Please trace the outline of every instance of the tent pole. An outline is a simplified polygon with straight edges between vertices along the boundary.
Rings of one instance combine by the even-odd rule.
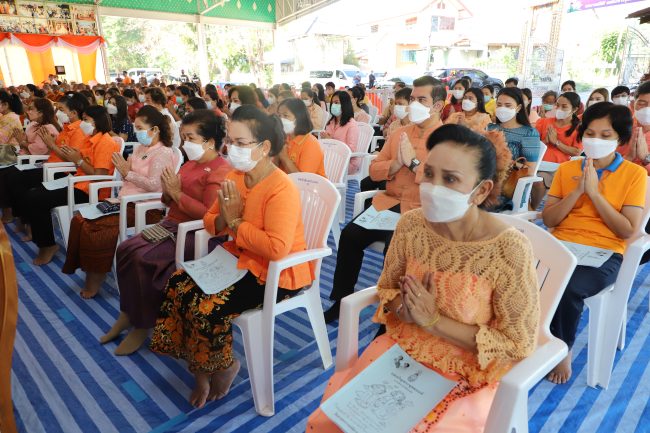
[[[209,73],[208,61],[208,57],[205,34],[205,25],[200,18],[197,25],[198,41],[199,69],[199,75],[201,82],[204,86],[209,83],[210,78]]]
[[[107,54],[105,44],[100,44],[100,52],[103,66],[105,83],[108,84],[110,81],[107,59]],[[95,9],[95,13],[96,23],[98,31],[99,36],[104,36],[99,12],[99,4],[102,0],[96,0]]]

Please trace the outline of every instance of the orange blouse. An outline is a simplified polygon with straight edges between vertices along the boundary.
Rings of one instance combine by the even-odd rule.
[[[79,119],[78,121],[64,125],[61,131],[57,136],[55,142],[58,147],[67,146],[78,149],[83,152],[83,148],[90,146],[90,141],[79,127],[81,122]],[[63,162],[63,160],[57,156],[55,152],[51,152],[47,162],[53,163],[54,162]]]
[[[305,172],[314,173],[326,177],[324,165],[324,155],[321,147],[316,137],[310,134],[296,136],[286,143],[287,153],[292,162],[297,166],[300,172]]]
[[[538,131],[541,139],[547,146],[547,150],[543,158],[544,161],[559,163],[565,162],[570,160],[570,155],[563,152],[554,145],[548,142],[547,137],[548,128],[551,127],[555,129],[557,134],[558,140],[566,146],[574,147],[578,149],[582,149],[582,145],[577,138],[578,128],[576,128],[567,138],[566,133],[571,127],[571,123],[563,127],[557,127],[555,118],[542,118],[536,122],[535,127]]]
[[[114,166],[112,160],[112,154],[120,150],[119,146],[108,133],[97,133],[89,138],[90,146],[80,149],[83,159],[96,169],[104,169],[108,170],[108,174],[112,175],[114,171]],[[89,182],[80,182],[75,185],[76,188],[87,193],[89,192]],[[102,200],[108,197],[111,192],[107,189],[102,189],[99,193],[99,199]],[[83,176],[87,175],[80,167],[74,176]]]
[[[256,276],[262,282],[266,281],[269,262],[279,260],[292,253],[306,250],[303,224],[300,211],[301,207],[299,191],[288,176],[281,170],[277,169],[250,189],[245,184],[243,172],[231,171],[225,178],[234,181],[244,203],[245,203],[241,222],[236,233],[228,228],[223,232],[234,238],[223,245],[226,250],[239,258],[238,269],[246,269]],[[310,284],[314,279],[313,263],[304,263],[282,271],[279,280],[279,287],[291,290],[300,289]],[[215,225],[220,212],[218,199],[203,217],[206,230],[213,234],[217,234]]]

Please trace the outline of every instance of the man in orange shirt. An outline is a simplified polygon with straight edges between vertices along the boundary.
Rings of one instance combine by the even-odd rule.
[[[127,72],[128,71],[123,71],[123,78],[122,83],[125,85],[129,85],[133,84],[133,81],[129,76]]]
[[[372,205],[377,211],[388,210],[398,213],[402,213],[420,207],[419,190],[419,181],[422,169],[419,163],[427,158],[426,140],[437,127],[442,125],[440,118],[446,96],[446,91],[439,81],[429,76],[423,76],[413,82],[414,87],[410,97],[409,114],[411,124],[393,131],[378,156],[370,165],[370,177],[374,182],[386,181],[386,191],[378,194],[372,199]],[[364,249],[375,242],[384,242],[386,254],[394,230],[369,230],[355,224],[353,219],[342,231],[337,256],[337,264],[334,275],[333,290],[329,298],[336,302],[325,314],[325,318],[328,323],[338,318],[341,299],[354,291],[363,260]]]

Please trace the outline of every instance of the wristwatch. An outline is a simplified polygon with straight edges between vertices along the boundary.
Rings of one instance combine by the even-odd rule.
[[[409,170],[413,172],[414,172],[416,168],[420,165],[420,161],[416,158],[413,158],[413,159],[408,167]]]
[[[78,167],[79,167],[83,164],[84,160],[82,157],[81,159],[74,164]]]

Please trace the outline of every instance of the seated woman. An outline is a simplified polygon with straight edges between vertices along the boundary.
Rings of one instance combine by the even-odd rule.
[[[605,102],[609,101],[609,91],[605,88],[598,88],[594,89],[587,100],[587,108],[594,104],[600,102]]]
[[[551,90],[549,90],[542,95],[542,104],[534,108],[538,114],[539,118],[555,118],[555,109],[558,97],[558,92]]]
[[[166,117],[153,107],[145,105],[137,114],[135,122],[137,139],[140,144],[126,161],[120,154],[113,154],[112,162],[120,173],[124,183],[117,198],[141,193],[161,191],[161,175],[164,169],[174,168],[177,162],[172,149],[171,131]],[[88,221],[79,214],[71,220],[66,260],[63,266],[63,273],[74,274],[79,267],[86,273],[85,285],[80,295],[86,299],[93,298],[98,292],[112,266],[119,233],[119,213]],[[135,209],[128,209],[129,217],[128,227],[134,225]]]
[[[360,86],[355,86],[347,90],[352,100],[353,109],[354,113],[354,118],[357,122],[364,123],[370,123],[372,119],[369,114],[369,109],[368,105],[364,103],[365,93]]]
[[[18,144],[20,149],[19,155],[44,155],[49,154],[49,148],[39,134],[39,130],[43,130],[48,134],[55,136],[59,134],[61,127],[57,121],[52,103],[48,100],[44,98],[33,97],[27,107],[26,114],[30,122],[24,132],[21,127],[15,129],[12,136]],[[6,223],[13,219],[13,215],[11,209],[9,192],[15,185],[10,182],[11,177],[15,177],[15,173],[21,171],[14,167],[11,167],[0,170],[0,206],[3,211],[2,221]]]
[[[120,137],[126,142],[133,142],[137,141],[134,131],[134,126],[128,115],[128,107],[125,98],[118,94],[116,95],[111,95],[107,102],[106,107],[108,113],[111,117],[112,129],[112,133]]]
[[[291,98],[283,101],[278,107],[278,113],[281,120],[286,137],[286,142],[281,151],[277,156],[276,165],[288,174],[296,172],[310,172],[326,177],[324,165],[324,156],[323,151],[317,139],[311,133],[313,127],[307,109],[301,99]]]
[[[359,132],[357,123],[354,118],[353,105],[349,95],[346,91],[337,91],[332,97],[330,105],[330,112],[332,116],[326,126],[325,131],[321,133],[321,137],[326,139],[330,138],[344,142],[350,149],[355,153],[358,143]],[[352,174],[358,171],[362,162],[360,158],[351,158],[348,173]]]
[[[185,105],[186,105],[186,113],[190,113],[196,110],[207,109],[208,109],[207,103],[206,102],[203,98],[197,97],[193,97],[188,99]]]
[[[484,98],[481,90],[477,88],[468,88],[464,95],[461,104],[462,111],[451,113],[445,121],[446,124],[458,124],[469,128],[476,132],[480,132],[485,131],[487,127],[491,122],[490,115],[486,113],[484,106]]]
[[[37,133],[50,151],[50,156],[47,161],[48,163],[59,162],[64,162],[65,156],[61,148],[67,146],[76,149],[81,149],[89,143],[88,139],[79,127],[83,113],[88,106],[88,99],[77,93],[72,93],[60,100],[56,114],[58,122],[63,127],[59,134],[52,134],[51,129],[40,127]],[[25,211],[22,207],[23,198],[29,190],[40,185],[43,179],[43,168],[38,168],[22,171],[12,168],[3,170],[7,172],[7,185],[12,185],[8,190],[8,206],[13,217],[22,219],[25,215]],[[31,230],[21,222],[17,222],[17,229],[26,233],[25,240],[31,240]]]
[[[223,102],[219,96],[216,90],[208,90],[206,89],[204,98],[206,105],[207,109],[212,110],[217,116],[222,117],[226,116],[221,110],[223,107]]]
[[[532,102],[533,98],[531,89],[527,88],[521,89],[523,99],[530,125],[534,127],[536,123],[539,119],[539,115],[536,110],[532,110]]]
[[[203,218],[209,208],[215,201],[223,180],[231,168],[220,152],[225,132],[224,121],[209,110],[199,110],[185,116],[180,130],[184,141],[183,147],[189,159],[176,175],[172,169],[163,170],[161,180],[163,193],[162,200],[169,208],[167,216],[160,224],[171,233],[176,234],[180,223]],[[122,331],[133,328],[115,350],[116,355],[128,355],[138,350],[153,327],[164,296],[163,290],[168,279],[176,269],[175,256],[175,243],[170,239],[154,244],[147,242],[140,234],[123,242],[118,246],[116,256],[117,280],[120,292],[120,315],[108,333],[99,339],[102,344],[116,339]],[[186,243],[186,251],[193,251],[193,236]]]
[[[127,113],[130,121],[133,122],[135,119],[137,112],[143,107],[143,103],[139,99],[138,95],[134,89],[126,88],[123,92],[123,96],[126,101],[127,107]],[[142,96],[143,101],[144,99],[144,95],[139,95]]]
[[[640,223],[645,202],[647,172],[641,167],[625,159],[616,152],[617,146],[630,140],[632,121],[630,110],[623,106],[603,102],[587,107],[577,136],[582,140],[587,159],[571,161],[560,165],[556,173],[542,214],[545,226],[553,229],[553,235],[560,240],[581,244],[612,251],[611,257],[598,268],[578,265],[567,286],[551,323],[551,332],[566,343],[570,350],[573,345],[585,298],[595,295],[616,281],[626,246],[625,240],[635,233]],[[549,374],[548,379],[557,384],[567,383],[571,375],[571,349],[566,358]]]
[[[318,98],[316,94],[310,89],[301,89],[301,99],[307,109],[312,126],[312,130],[313,129],[321,130],[324,120],[324,110],[320,106]]]
[[[15,136],[16,131],[22,131],[22,124],[20,118],[24,111],[23,102],[22,104],[21,99],[17,94],[9,93],[4,90],[0,90],[0,146],[10,144],[17,145],[17,140]]]
[[[531,245],[525,236],[481,208],[497,198],[499,187],[506,174],[507,161],[498,161],[495,145],[484,137],[462,126],[444,125],[432,133],[427,142],[428,153],[420,186],[421,207],[403,215],[396,228],[377,287],[380,301],[374,320],[386,326],[386,333],[374,340],[351,369],[335,373],[328,383],[323,400],[327,399],[388,349],[397,344],[419,362],[459,384],[410,431],[417,432],[479,432],[483,430],[500,379],[513,363],[531,354],[536,346],[539,317],[539,293]],[[341,431],[319,409],[310,416],[306,431],[324,433]]]
[[[118,152],[120,148],[110,135],[111,127],[110,118],[105,108],[100,106],[89,106],[84,113],[80,128],[89,140],[90,144],[80,149],[64,146],[60,148],[65,160],[75,163],[78,168],[74,176],[95,175],[111,175],[115,169],[112,160],[113,153]],[[67,204],[67,187],[54,190],[47,190],[42,184],[28,191],[23,199],[22,207],[25,211],[25,217],[26,223],[30,224],[33,242],[39,247],[38,256],[32,261],[36,265],[43,265],[48,263],[52,260],[58,249],[54,237],[51,214],[53,208]],[[88,202],[89,198],[88,194],[89,182],[80,182],[75,185],[74,192],[75,203],[81,203]],[[106,198],[105,193],[99,197]]]
[[[152,338],[151,350],[186,360],[196,380],[190,399],[191,404],[200,408],[209,400],[220,399],[226,395],[240,367],[240,362],[232,357],[232,320],[246,310],[262,306],[269,262],[306,249],[301,218],[300,194],[290,178],[273,164],[272,158],[280,152],[284,142],[281,122],[254,107],[244,106],[235,111],[228,129],[228,156],[235,170],[228,175],[218,199],[204,217],[205,229],[214,234],[229,234],[234,239],[223,246],[238,259],[238,268],[249,270],[244,278],[218,294],[206,295],[184,271],[178,271],[170,279]],[[283,270],[279,277],[278,300],[294,296],[301,288],[310,284],[314,278],[313,265],[305,263]]]
[[[445,106],[443,110],[441,118],[444,123],[452,113],[458,112],[462,112],[462,101],[466,91],[470,88],[469,82],[465,79],[458,79],[454,84],[452,88],[449,92],[452,95],[449,101]]]
[[[650,142],[650,81],[640,84],[635,93],[633,109],[634,121],[633,129],[631,138],[628,143],[618,148],[617,152],[621,153],[625,158],[642,166],[647,170],[650,176],[650,150],[649,146]],[[627,106],[621,104],[616,105]]]

